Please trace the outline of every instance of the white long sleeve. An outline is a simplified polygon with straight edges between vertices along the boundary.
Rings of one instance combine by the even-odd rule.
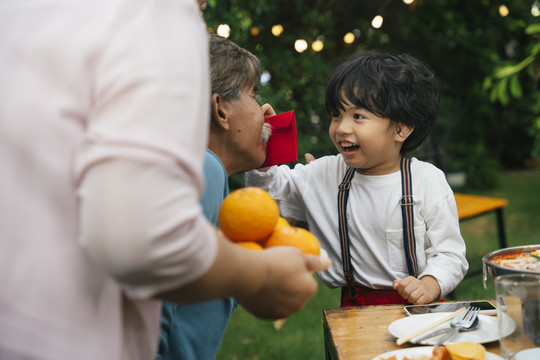
[[[378,176],[367,176],[356,173],[352,180],[347,210],[351,257],[355,272],[355,282],[373,288],[392,288],[392,280],[404,278],[408,275],[403,247],[403,229],[400,205],[401,191],[401,177],[399,172]],[[338,186],[341,182],[347,168],[340,155],[323,157],[305,165],[298,164],[292,170],[287,165],[272,167],[267,172],[249,171],[246,177],[246,185],[263,187],[278,201],[283,216],[307,221],[311,232],[315,234],[332,260],[332,266],[326,271],[317,274],[330,288],[346,286],[342,266],[337,207]],[[468,268],[465,252],[465,244],[460,233],[455,200],[442,172],[430,164],[413,159],[412,168],[414,207],[414,225],[416,240],[419,276],[432,275],[438,280],[443,296],[455,288],[463,278]]]

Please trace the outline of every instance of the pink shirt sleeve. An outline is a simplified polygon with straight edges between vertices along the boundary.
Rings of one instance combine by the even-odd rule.
[[[201,276],[215,261],[217,243],[212,227],[204,219],[199,203],[202,186],[202,167],[207,139],[209,108],[208,33],[197,2],[193,0],[64,0],[26,1],[1,1],[0,27],[0,178],[0,359],[148,360],[155,358],[159,335],[161,302],[149,298],[160,292],[173,289]]]
[[[104,266],[133,296],[148,297],[187,283],[197,278],[207,271],[215,259],[217,247],[212,227],[204,219],[199,202],[203,187],[202,166],[208,131],[209,103],[208,50],[206,32],[185,36],[195,26],[204,26],[197,17],[179,22],[173,6],[169,12],[158,8],[162,20],[157,24],[150,8],[134,17],[129,15],[130,22],[104,43],[103,52],[95,66],[95,82],[92,96],[93,110],[88,119],[84,145],[76,157],[75,175],[78,183],[81,212],[80,240],[89,251],[94,260]],[[186,52],[200,52],[192,56],[185,56]],[[183,46],[170,46],[179,43]]]

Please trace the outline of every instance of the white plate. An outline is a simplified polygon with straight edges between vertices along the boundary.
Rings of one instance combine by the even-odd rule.
[[[527,349],[519,352],[515,354],[515,360],[536,360],[540,359],[540,348],[530,348],[532,349]]]
[[[458,343],[468,341],[478,343],[487,343],[499,340],[498,323],[498,318],[493,316],[479,315],[479,327],[475,330],[464,332],[460,332],[453,338],[448,340],[445,344],[452,343]],[[441,313],[432,313],[409,316],[395,321],[390,324],[388,328],[389,332],[397,338],[404,337],[449,314],[441,311]],[[419,344],[428,345],[435,345],[438,339],[444,335],[439,335],[417,343]],[[504,336],[511,334],[515,329],[515,325],[512,321],[511,325],[507,325],[505,329]],[[429,333],[443,328],[448,328],[450,322],[446,322],[430,330]],[[416,337],[420,338],[428,334],[428,331]],[[415,337],[410,342],[415,344]]]
[[[434,348],[433,346],[424,346],[420,347],[415,347],[402,349],[389,352],[378,355],[370,360],[377,360],[386,359],[392,356],[396,356],[397,360],[402,360],[406,356],[412,360],[416,360],[415,357],[426,356],[431,356]],[[503,358],[495,354],[490,352],[486,352],[486,360],[503,360]]]

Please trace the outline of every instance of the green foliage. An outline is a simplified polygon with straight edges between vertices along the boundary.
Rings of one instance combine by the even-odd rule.
[[[516,61],[507,61],[494,69],[493,73],[486,77],[484,83],[484,87],[486,90],[490,90],[490,99],[492,102],[499,101],[505,106],[509,104],[508,87],[513,98],[521,99],[523,94],[522,86],[519,80],[519,76],[521,72],[528,68],[529,73],[535,82],[537,80],[535,72],[536,66],[535,61],[540,58],[540,43],[539,43],[531,47],[530,54],[524,59],[518,62]]]
[[[535,157],[540,156],[540,91],[538,88],[538,80],[540,72],[540,23],[528,25],[523,32],[534,40],[525,49],[526,57],[520,60],[510,60],[504,61],[494,69],[492,73],[485,78],[484,83],[484,90],[489,91],[491,103],[499,102],[506,107],[511,106],[511,99],[521,100],[525,100],[532,112],[524,114],[525,119],[522,125],[527,130],[527,134],[534,140],[528,155]],[[526,86],[527,90],[523,91],[523,86]]]
[[[333,0],[279,0],[263,2],[243,0],[212,0],[204,13],[210,31],[216,31],[219,24],[228,24],[231,29],[230,39],[257,55],[271,78],[260,93],[260,102],[270,102],[278,113],[294,109],[296,113],[299,142],[299,153],[312,152],[316,157],[337,153],[327,134],[329,118],[324,106],[325,85],[335,68],[341,63],[364,49],[378,49],[392,53],[408,53],[421,59],[433,67],[439,80],[441,91],[441,110],[432,135],[445,159],[444,170],[475,172],[468,174],[476,183],[492,176],[477,177],[482,167],[485,174],[495,171],[492,160],[504,168],[522,168],[528,158],[540,152],[538,119],[540,96],[538,85],[538,31],[538,19],[530,15],[530,4],[526,1],[517,1],[506,4],[511,13],[505,18],[498,14],[499,0],[417,0],[410,6],[399,0],[367,1]],[[319,53],[310,48],[301,54],[294,50],[294,41],[304,38],[310,46],[315,40],[323,40],[324,48]],[[371,20],[378,14],[385,18],[381,29],[371,27]],[[272,35],[271,28],[279,23],[285,29],[279,37]],[[349,31],[356,35],[353,44],[344,44],[343,37]],[[478,147],[484,149],[481,155],[487,155],[491,160],[483,162],[477,151]],[[476,184],[481,187],[493,186],[494,182]]]
[[[530,132],[531,136],[535,138],[536,139],[534,147],[532,153],[533,158],[537,158],[540,157],[540,118],[539,116],[536,120],[535,124],[531,127]],[[540,106],[536,107],[540,109]]]
[[[499,166],[496,160],[490,157],[485,148],[479,146],[473,155],[469,155],[468,167],[466,168],[467,180],[466,184],[469,189],[478,190],[491,189],[496,187],[499,183]]]

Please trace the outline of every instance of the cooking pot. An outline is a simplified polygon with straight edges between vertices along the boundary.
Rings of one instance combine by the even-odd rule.
[[[528,270],[524,270],[498,265],[491,263],[491,259],[504,254],[508,254],[521,252],[528,251],[532,251],[540,249],[540,244],[538,245],[532,245],[520,246],[505,248],[494,251],[487,254],[482,258],[483,266],[483,282],[484,288],[487,288],[488,273],[494,280],[496,276],[506,274],[527,274],[540,275],[540,271]]]
[[[483,266],[483,284],[485,289],[487,286],[488,272],[494,281],[496,277],[502,275],[515,275],[511,277],[502,276],[499,280],[497,292],[497,302],[499,309],[503,311],[506,307],[504,298],[499,295],[502,285],[507,293],[517,297],[521,300],[521,310],[520,315],[522,330],[525,335],[534,342],[535,346],[540,346],[540,294],[537,280],[524,281],[524,276],[533,275],[538,279],[540,275],[540,271],[530,270],[525,270],[493,264],[491,260],[499,256],[509,254],[525,252],[530,252],[540,249],[540,245],[528,245],[505,248],[488,253],[482,258]]]

